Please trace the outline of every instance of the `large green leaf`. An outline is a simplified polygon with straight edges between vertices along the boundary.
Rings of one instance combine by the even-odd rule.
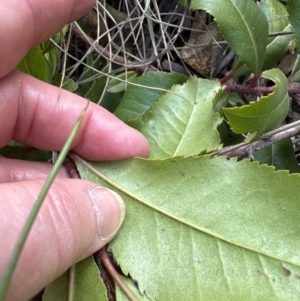
[[[145,113],[159,98],[163,94],[167,92],[173,85],[178,84],[182,84],[187,80],[186,76],[173,72],[174,73],[156,72],[150,72],[145,75],[138,77],[134,80],[130,81],[136,85],[131,85],[129,84],[120,104],[114,113],[122,120],[131,119],[135,119],[139,117]]]
[[[272,69],[264,72],[262,76],[275,82],[275,88],[274,92],[266,96],[261,97],[258,102],[252,102],[248,105],[232,108],[224,108],[224,113],[233,131],[239,134],[256,132],[259,135],[269,131],[277,127],[281,123],[288,113],[289,108],[288,85],[287,77],[278,69]]]
[[[43,295],[43,301],[52,301],[56,300],[63,301],[73,301],[96,300],[107,301],[107,293],[106,288],[99,274],[99,270],[92,256],[91,256],[74,265],[73,269],[69,270],[55,280],[48,286],[47,286]]]
[[[300,1],[298,0],[287,0],[287,10],[289,15],[288,17],[291,24],[293,28],[293,31],[296,37],[296,42],[298,50],[299,53],[300,45],[300,17],[299,19],[300,13]]]
[[[289,175],[286,171],[274,171],[274,167],[259,166],[257,162],[227,160],[223,158],[211,158],[207,156],[189,158],[172,158],[165,160],[156,160],[134,159],[108,163],[78,164],[82,178],[92,180],[118,192],[124,198],[127,208],[127,215],[121,230],[110,246],[116,259],[125,274],[130,274],[138,285],[141,292],[146,294],[149,300],[259,300],[286,301],[299,300],[300,296],[299,280],[300,276],[300,225],[299,221],[300,199],[298,188],[300,184],[300,174]]]
[[[205,10],[214,16],[222,34],[230,46],[239,56],[248,67],[254,74],[259,75],[261,72],[266,50],[268,31],[268,23],[265,15],[257,5],[251,0],[191,0],[191,9],[200,9]],[[182,0],[181,3],[186,4],[187,1]]]
[[[151,108],[143,117],[141,124],[138,128],[149,141],[151,148],[150,158],[166,158],[172,156],[191,156],[206,152],[210,152],[220,147],[220,138],[217,129],[222,120],[214,110],[215,103],[217,94],[221,87],[219,82],[196,78],[190,78],[185,84],[174,86],[169,93],[164,94]]]

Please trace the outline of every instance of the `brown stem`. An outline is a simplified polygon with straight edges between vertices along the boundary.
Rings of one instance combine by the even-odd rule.
[[[70,157],[67,157],[64,162],[64,164],[63,164],[66,169],[67,172],[70,178],[74,178],[79,179],[80,177],[80,176],[77,169],[76,170],[76,166],[75,164]]]
[[[296,122],[288,124],[279,128],[264,134],[260,138],[260,139],[251,143],[242,143],[224,148],[219,151],[214,152],[212,155],[213,156],[227,155],[227,158],[238,157],[242,158],[247,156],[255,151],[256,151],[271,145],[284,139],[289,138],[294,136],[300,132],[300,121],[296,121]]]
[[[274,92],[275,88],[274,86],[270,87],[256,87],[242,86],[236,85],[234,86],[226,86],[226,90],[229,92],[235,92],[241,94],[250,94],[259,96],[262,95],[266,95],[271,93]],[[298,87],[292,87],[288,88],[288,94],[291,96],[295,95],[300,94],[300,86],[296,86]]]
[[[228,74],[224,77],[219,80],[221,84],[223,84],[234,76],[232,75],[234,74],[230,73]]]

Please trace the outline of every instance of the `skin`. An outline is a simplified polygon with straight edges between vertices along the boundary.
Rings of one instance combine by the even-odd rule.
[[[30,48],[52,36],[61,29],[63,25],[77,19],[88,11],[93,6],[94,0],[42,0],[10,1],[0,0],[0,17],[1,21],[0,34],[1,45],[0,50],[0,147],[4,146],[12,139],[41,149],[60,150],[86,103],[85,99],[47,84],[15,70],[16,65]],[[69,268],[68,267],[98,250],[113,237],[123,221],[125,210],[123,201],[114,193],[98,186],[92,182],[68,178],[66,172],[62,169],[58,177],[54,182],[30,234],[16,269],[6,300],[27,300]],[[1,243],[0,262],[0,280],[3,274],[16,241],[48,173],[51,168],[50,164],[26,162],[0,157],[0,239]],[[149,145],[145,138],[138,132],[130,128],[104,109],[94,104],[90,103],[82,125],[72,148],[74,152],[89,160],[113,160],[137,156],[147,157],[149,153]]]

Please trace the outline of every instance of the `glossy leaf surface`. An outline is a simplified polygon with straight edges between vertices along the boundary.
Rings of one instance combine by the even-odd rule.
[[[278,126],[288,114],[289,106],[289,99],[287,91],[288,87],[288,83],[284,74],[278,69],[272,69],[264,72],[262,76],[275,82],[275,88],[274,92],[266,96],[261,97],[257,102],[252,102],[248,105],[232,108],[224,108],[224,113],[232,130],[236,133],[240,134],[257,132],[258,135],[270,131]]]
[[[260,164],[266,164],[275,166],[276,169],[289,170],[290,172],[299,173],[299,168],[298,163],[295,157],[295,153],[293,145],[291,139],[285,139],[272,145],[262,149],[258,151],[253,154],[254,159],[260,162]]]
[[[266,17],[259,7],[251,0],[216,0],[212,1],[202,0],[191,0],[191,9],[202,9],[213,15],[219,27],[222,34],[230,46],[238,55],[247,66],[255,75],[260,75],[265,55],[267,43],[268,27],[268,23]],[[181,1],[181,3],[186,4],[186,1]]]

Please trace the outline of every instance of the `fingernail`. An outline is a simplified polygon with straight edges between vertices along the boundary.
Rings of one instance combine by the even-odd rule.
[[[113,191],[103,187],[98,186],[90,191],[88,191],[94,203],[94,208],[97,215],[98,227],[98,232],[97,239],[110,241],[113,238],[119,229],[123,222],[125,215],[125,205],[123,200],[118,194]]]

